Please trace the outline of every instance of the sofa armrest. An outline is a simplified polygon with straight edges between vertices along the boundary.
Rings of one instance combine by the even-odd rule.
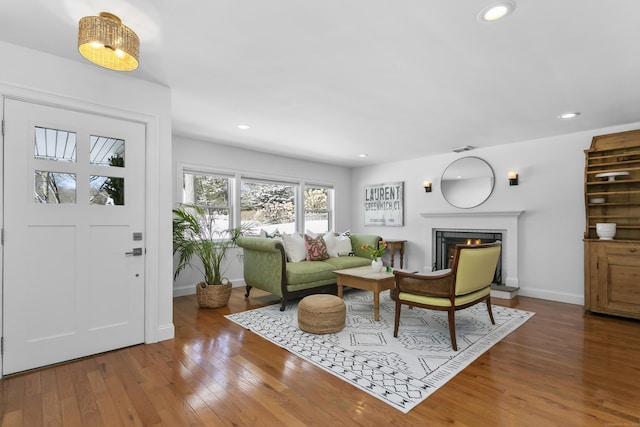
[[[237,245],[245,249],[272,252],[279,252],[278,244],[282,245],[282,241],[276,239],[270,238],[266,238],[255,236],[240,236],[237,241]]]
[[[244,278],[246,285],[264,290],[278,296],[282,296],[282,290],[283,282],[286,277],[286,257],[283,244],[280,240],[266,238],[246,236],[241,236],[237,242],[238,246],[243,248],[243,266]]]
[[[369,254],[365,250],[361,249],[362,245],[368,245],[378,248],[379,242],[383,239],[379,236],[366,234],[351,234],[350,237],[351,241],[352,249],[356,257],[357,256],[366,258],[370,258]]]

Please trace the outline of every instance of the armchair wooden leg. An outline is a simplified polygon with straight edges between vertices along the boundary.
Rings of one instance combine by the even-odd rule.
[[[452,308],[448,310],[448,320],[451,340],[452,346],[454,351],[457,351],[457,345],[455,327],[455,310],[456,309]]]
[[[394,330],[394,337],[398,338],[397,337],[398,335],[399,321],[400,317],[401,305],[397,298],[396,299],[395,315]]]
[[[281,304],[280,311],[284,311],[286,307],[286,300],[283,296],[281,299]]]
[[[245,298],[248,298],[251,290],[252,288],[252,286],[248,285],[246,285],[246,289]]]
[[[489,294],[486,299],[486,302],[489,315],[491,322],[491,323],[495,325],[495,321],[493,316],[491,304],[491,298]]]

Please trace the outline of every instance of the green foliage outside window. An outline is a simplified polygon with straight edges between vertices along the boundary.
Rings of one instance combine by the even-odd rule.
[[[124,205],[124,178],[108,177],[104,183],[103,188],[107,193],[112,200],[114,205]],[[124,158],[118,155],[109,158],[108,161],[110,166],[119,167],[124,167]]]
[[[276,184],[256,182],[243,182],[241,194],[241,206],[243,214],[243,220],[250,220],[257,224],[282,224],[295,222],[295,187],[287,184]]]

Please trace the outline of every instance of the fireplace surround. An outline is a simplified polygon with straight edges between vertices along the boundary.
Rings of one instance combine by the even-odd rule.
[[[419,214],[426,220],[425,247],[426,254],[424,270],[431,270],[436,260],[436,231],[468,231],[494,233],[500,233],[502,237],[502,262],[501,275],[504,285],[519,288],[518,267],[519,262],[518,255],[518,219],[524,211],[494,211],[492,212],[427,212]]]

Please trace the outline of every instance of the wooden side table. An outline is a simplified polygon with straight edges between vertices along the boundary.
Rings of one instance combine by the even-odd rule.
[[[346,286],[353,288],[372,291],[374,298],[374,320],[379,321],[380,292],[395,288],[395,278],[394,274],[386,271],[380,272],[374,272],[370,266],[366,266],[333,271],[337,278],[337,296],[342,298],[343,294],[343,287]]]
[[[406,240],[386,240],[390,254],[390,266],[394,268],[394,256],[397,249],[400,253],[400,268],[403,268],[404,251]]]

